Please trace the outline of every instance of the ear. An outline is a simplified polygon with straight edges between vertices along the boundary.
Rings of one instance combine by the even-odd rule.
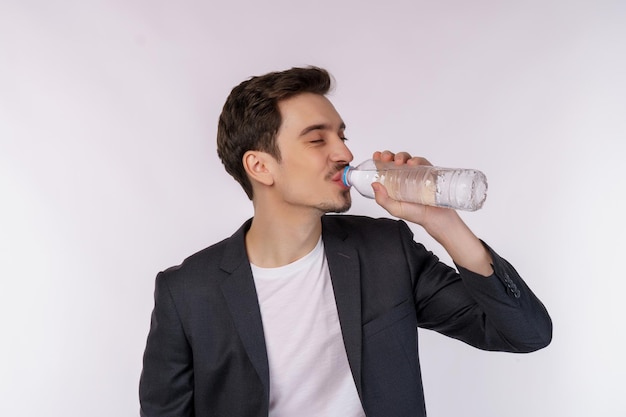
[[[244,155],[242,159],[243,166],[252,183],[257,182],[269,186],[273,184],[274,180],[271,169],[272,164],[275,163],[275,159],[267,153],[259,151],[247,151]]]

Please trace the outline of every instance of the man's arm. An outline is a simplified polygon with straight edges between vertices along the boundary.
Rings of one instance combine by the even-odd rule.
[[[390,198],[382,184],[374,183],[376,201],[392,215],[420,225],[445,248],[457,266],[460,274],[442,263],[433,255],[427,255],[423,247],[414,242],[412,234],[405,224],[406,237],[402,240],[410,243],[405,249],[415,277],[415,298],[418,309],[418,320],[421,327],[429,328],[483,349],[517,352],[527,352],[543,348],[550,343],[552,335],[552,324],[546,309],[510,264],[476,237],[454,210],[396,201]],[[424,158],[412,158],[406,153],[376,152],[373,158],[388,162],[393,160],[398,164],[429,164]]]
[[[194,416],[193,405],[193,373],[192,354],[173,300],[165,275],[161,273],[157,276],[155,288],[155,306],[152,313],[151,326],[144,355],[144,364],[140,381],[139,393],[141,409],[140,413],[141,417],[162,417],[171,416],[190,417]]]
[[[552,323],[548,313],[543,305],[512,266],[488,246],[484,245],[493,261],[494,273],[487,277],[473,272],[457,265],[458,273],[452,268],[440,262],[436,256],[414,241],[412,232],[404,222],[399,222],[405,257],[408,261],[413,283],[414,298],[417,309],[418,325],[423,328],[431,329],[484,350],[515,352],[531,352],[545,347],[550,343],[552,336]]]

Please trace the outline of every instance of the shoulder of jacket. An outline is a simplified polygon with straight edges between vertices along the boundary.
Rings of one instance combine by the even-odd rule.
[[[219,265],[227,245],[228,239],[222,241],[212,245],[193,254],[184,259],[180,264],[170,267],[158,273],[158,279],[164,281],[168,282],[168,286],[178,287],[180,284],[185,286],[194,282],[207,284],[212,281],[211,277],[215,277],[219,272]]]
[[[186,273],[200,270],[205,271],[214,268],[219,268],[221,262],[229,248],[236,248],[244,244],[244,239],[245,233],[251,222],[250,218],[231,236],[201,250],[187,257],[178,265],[168,268],[160,273],[160,275],[176,275],[182,272]],[[245,253],[245,248],[239,250]]]

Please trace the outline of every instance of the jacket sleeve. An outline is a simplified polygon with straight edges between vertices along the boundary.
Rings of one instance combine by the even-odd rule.
[[[459,272],[440,262],[436,256],[414,241],[413,236],[407,225],[401,222],[404,246],[412,276],[414,296],[417,308],[418,326],[431,329],[484,350],[515,352],[532,352],[548,345],[552,337],[552,322],[546,309],[511,265],[485,244],[485,248],[490,252],[493,262],[494,275],[486,277],[457,266]]]
[[[193,372],[192,355],[167,279],[167,273],[162,272],[156,277],[155,292],[155,303],[151,318],[151,325],[144,354],[143,365],[139,388],[140,406],[140,417],[160,417],[171,416],[190,417],[194,416],[193,405]]]

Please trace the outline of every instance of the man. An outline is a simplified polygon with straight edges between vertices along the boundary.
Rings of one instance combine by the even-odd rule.
[[[146,417],[169,416],[314,416],[369,417],[426,416],[417,349],[417,326],[432,329],[482,349],[527,353],[547,346],[551,339],[551,321],[544,307],[509,264],[476,237],[453,210],[398,202],[390,199],[383,185],[373,183],[377,203],[397,217],[420,225],[447,250],[460,273],[442,263],[414,239],[404,221],[326,214],[347,211],[351,203],[349,190],[341,183],[341,170],[354,158],[345,144],[345,124],[326,96],[331,84],[327,71],[317,68],[296,68],[251,78],[233,89],[220,116],[218,131],[218,153],[229,173],[241,184],[254,205],[254,215],[233,236],[186,259],[182,264],[160,273],[156,279],[155,302],[140,384],[141,415]],[[400,164],[428,164],[424,159],[387,151],[375,153],[373,159]]]

